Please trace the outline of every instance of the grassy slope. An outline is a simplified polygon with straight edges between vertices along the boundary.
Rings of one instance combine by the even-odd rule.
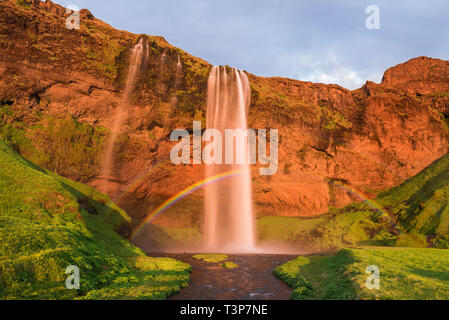
[[[21,157],[0,140],[0,243],[0,299],[47,299],[52,298],[61,299],[84,298],[106,299],[121,298],[163,298],[177,291],[188,283],[190,266],[172,259],[146,257],[144,253],[119,236],[114,230],[121,225],[130,222],[127,214],[112,203],[108,197],[85,185],[68,180],[40,168]],[[77,265],[81,271],[81,290],[66,290],[65,285],[65,268],[70,265]]]
[[[399,186],[381,193],[377,199],[349,205],[341,209],[334,209],[325,215],[314,218],[293,218],[271,217],[258,219],[259,237],[263,240],[279,240],[288,241],[309,249],[329,250],[355,244],[380,245],[391,245],[413,247],[424,247],[449,248],[449,209],[447,205],[449,197],[449,155],[445,155],[430,166]]]
[[[418,300],[431,299],[449,299],[449,255],[446,250],[436,249],[382,248],[371,248],[369,249],[345,249],[332,256],[305,256],[286,263],[275,269],[274,274],[294,289],[291,299],[414,299]],[[370,274],[364,273],[369,265],[376,265],[380,270],[380,290],[367,290],[365,283]]]
[[[306,232],[316,227],[321,222],[326,221],[325,217],[311,218],[301,218],[287,217],[271,216],[269,217],[264,217],[257,220],[257,225],[258,237],[262,243],[263,242],[273,240],[290,243],[295,242],[299,234]]]

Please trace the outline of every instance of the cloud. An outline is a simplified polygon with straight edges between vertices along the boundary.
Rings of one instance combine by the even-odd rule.
[[[157,0],[135,0],[130,4],[121,0],[53,0],[59,3],[76,5],[81,8],[88,7],[94,15],[115,27],[139,34],[144,33],[164,36],[170,43],[214,64],[225,64],[243,69],[260,76],[280,76],[309,81],[338,84],[349,89],[359,88],[367,80],[378,82],[387,68],[421,55],[449,60],[449,42],[440,40],[449,37],[449,26],[447,22],[448,0],[434,0],[431,7],[425,2],[417,0],[398,1],[378,0],[374,3],[380,7],[380,30],[366,30],[365,23],[367,16],[365,10],[368,5],[373,4],[371,0],[349,0],[345,1],[323,0],[262,0],[258,1],[178,0],[163,1]]]
[[[379,73],[362,74],[354,68],[345,63],[332,52],[329,51],[325,53],[317,53],[313,54],[307,53],[302,53],[286,54],[278,59],[278,67],[286,73],[289,77],[300,80],[328,84],[337,84],[343,87],[351,90],[359,88],[368,80],[378,82],[381,80],[383,74]]]

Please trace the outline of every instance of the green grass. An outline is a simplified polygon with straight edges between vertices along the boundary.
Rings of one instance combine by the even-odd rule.
[[[190,265],[168,258],[151,258],[122,238],[115,232],[130,223],[130,218],[125,212],[113,204],[108,197],[89,187],[66,179],[39,167],[20,156],[0,140],[0,243],[0,299],[162,299],[178,291],[189,282]],[[81,290],[69,290],[65,288],[66,268],[69,264],[80,267],[81,277]]]
[[[193,256],[196,259],[204,261],[210,263],[217,263],[222,262],[228,259],[228,256],[225,254],[198,254]]]
[[[166,233],[170,238],[170,241],[175,244],[180,244],[185,243],[194,244],[198,243],[202,239],[201,234],[197,229],[193,228],[185,228],[165,227],[161,227]]]
[[[424,235],[430,238],[434,246],[442,248],[449,248],[449,209],[447,205],[449,198],[449,155],[445,155],[414,177],[397,187],[380,194],[378,201],[380,205],[387,209],[396,217],[401,228],[407,233]]]
[[[395,246],[398,247],[408,247],[421,248],[425,248],[428,246],[428,242],[426,237],[425,235],[417,234],[402,234],[397,237],[397,238],[395,242]]]
[[[374,209],[363,203],[357,203],[338,210],[334,210],[324,215],[312,218],[276,217],[267,217],[257,220],[258,234],[259,239],[262,243],[267,242],[281,242],[288,243],[307,251],[322,251],[327,252],[350,245],[359,244],[366,242],[371,245],[393,245],[397,236],[391,234],[390,220],[386,218],[379,218],[379,213]]]
[[[416,300],[435,299],[449,299],[449,255],[446,250],[438,249],[392,248],[371,248],[369,249],[344,249],[333,255],[328,256],[316,255],[299,257],[280,266],[274,270],[274,274],[285,283],[294,289],[291,299],[300,299],[410,299]],[[366,280],[370,275],[366,273],[366,267],[376,265],[380,271],[380,285],[379,290],[371,290],[366,287]]]
[[[155,225],[150,223],[146,225],[144,229],[135,236],[134,243],[140,246],[147,246],[156,249],[163,250],[169,248],[180,248],[184,246],[193,246],[200,243],[202,236],[198,230],[194,228],[179,228]]]
[[[234,269],[239,267],[239,265],[231,261],[226,261],[229,257],[225,254],[197,254],[192,257],[198,260],[201,260],[208,263],[219,263],[221,267],[225,268],[226,269]]]
[[[238,268],[239,266],[239,265],[231,261],[226,261],[221,263],[221,266],[226,269],[231,269]]]
[[[324,218],[300,218],[288,217],[271,216],[257,219],[257,226],[258,238],[262,243],[264,242],[277,241],[290,243],[294,242],[301,233],[312,229],[317,226],[320,222],[324,221]]]

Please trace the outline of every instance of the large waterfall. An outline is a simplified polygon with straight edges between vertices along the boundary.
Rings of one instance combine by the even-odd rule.
[[[226,252],[251,252],[255,250],[255,231],[252,203],[251,179],[248,155],[248,140],[244,138],[244,143],[233,142],[232,151],[234,159],[232,164],[224,160],[229,154],[229,150],[222,154],[222,164],[207,164],[205,170],[206,178],[221,176],[226,177],[206,186],[205,191],[205,233],[206,247],[207,251]],[[225,129],[234,129],[247,130],[247,115],[250,102],[250,90],[248,78],[245,73],[236,69],[218,66],[214,66],[208,79],[207,116],[207,128],[219,130],[222,137],[221,146],[226,146]],[[236,161],[239,157],[244,161]],[[227,174],[237,172],[238,174]]]
[[[119,133],[128,116],[127,108],[130,96],[135,86],[136,79],[141,68],[147,60],[149,54],[146,40],[143,36],[130,52],[129,66],[124,89],[122,101],[116,111],[111,130],[111,134],[105,149],[104,157],[104,161],[102,165],[102,176],[104,183],[100,187],[104,192],[108,193],[112,192],[111,187],[112,181],[116,179],[114,155],[114,147]]]

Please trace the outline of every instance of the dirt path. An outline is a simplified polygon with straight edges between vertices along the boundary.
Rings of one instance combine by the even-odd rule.
[[[193,258],[193,254],[159,254],[156,256],[165,256],[188,262],[192,267],[191,279],[189,287],[182,289],[180,293],[171,297],[170,299],[185,300],[266,300],[270,299],[277,300],[284,300],[289,299],[292,290],[274,276],[272,270],[276,267],[296,257],[291,255],[266,255],[262,254],[244,255],[229,255],[228,261],[232,261],[240,266],[234,269],[226,269],[221,267],[219,263],[207,263]]]

